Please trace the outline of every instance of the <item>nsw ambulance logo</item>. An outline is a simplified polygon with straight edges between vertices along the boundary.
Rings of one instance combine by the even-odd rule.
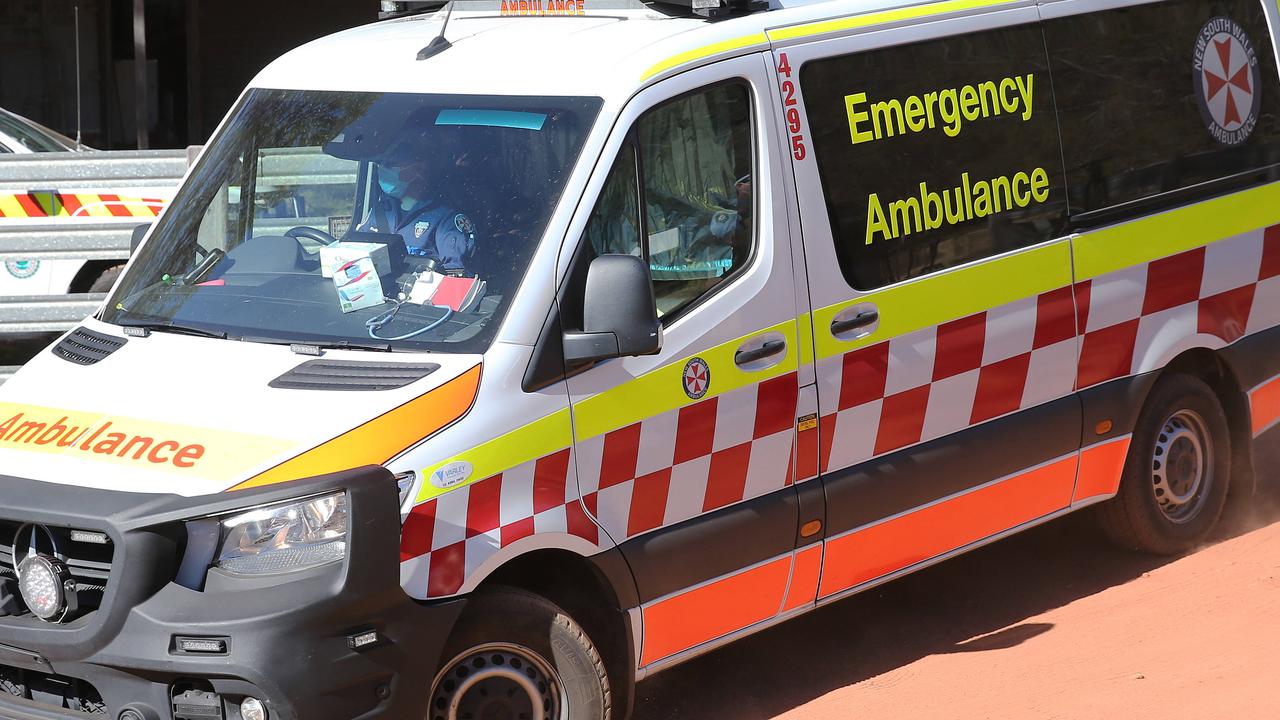
[[[1258,120],[1261,98],[1261,72],[1253,43],[1241,27],[1228,17],[1216,17],[1209,20],[1199,32],[1195,46],[1193,69],[1197,100],[1208,131],[1220,143],[1230,146],[1239,145],[1250,137]]]
[[[689,398],[697,400],[706,395],[710,384],[710,370],[708,364],[700,357],[691,358],[686,364],[682,375],[683,387]]]

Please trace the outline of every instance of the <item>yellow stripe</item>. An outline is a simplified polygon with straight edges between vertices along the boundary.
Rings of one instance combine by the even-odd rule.
[[[796,39],[822,34],[943,14],[1006,4],[1014,0],[947,0],[943,2],[916,5],[851,17],[817,22],[770,30],[768,34],[770,39],[776,41]]]
[[[149,217],[153,215],[146,204],[142,202],[141,198],[133,197],[120,197],[120,202],[128,211],[131,216],[140,217]]]
[[[818,358],[827,358],[925,328],[991,309],[1072,284],[1070,246],[1067,238],[1014,254],[948,272],[928,276],[814,311],[814,320]],[[830,335],[829,324],[840,311],[860,303],[875,303],[880,316],[879,327],[870,336],[854,341],[841,341]]]
[[[566,408],[453,456],[423,470],[424,482],[416,500],[420,503],[569,447],[573,441],[573,428],[569,412]],[[692,355],[668,364],[630,381],[576,404],[572,421],[577,424],[579,439],[587,439],[695,402],[684,393],[682,379],[685,365]],[[707,362],[711,370],[711,384],[705,399],[791,372],[797,369],[797,354],[791,353],[777,366],[757,372],[741,371],[733,361],[734,354],[745,341],[762,334],[776,332],[784,334],[789,348],[797,348],[796,321],[788,321],[717,346],[697,355]],[[431,485],[430,478],[437,470],[456,462],[471,463],[471,471],[466,481],[445,489]]]
[[[763,45],[768,43],[768,37],[763,33],[757,33],[752,35],[720,42],[709,45],[671,57],[653,66],[642,76],[641,80],[646,81],[659,74],[676,67],[722,53],[726,53],[756,45]]]
[[[687,396],[683,388],[683,375],[686,363],[694,354],[668,364],[621,385],[575,404],[574,422],[580,439],[587,439],[696,402]],[[797,370],[797,353],[789,350],[798,347],[795,319],[713,347],[696,355],[709,365],[711,380],[705,399]],[[734,356],[740,346],[753,337],[772,332],[783,333],[789,349],[787,357],[776,366],[757,372],[742,371],[734,362]]]
[[[417,494],[419,503],[490,477],[521,464],[546,456],[564,449],[573,444],[573,428],[569,421],[569,409],[565,408],[467,450],[421,471],[425,480]],[[442,490],[431,483],[431,474],[446,465],[460,461],[471,463],[471,472],[466,481]]]
[[[1079,280],[1094,278],[1104,274],[1172,255],[1263,227],[1280,223],[1280,182],[1203,202],[1127,223],[1084,234],[1076,240],[1075,249],[1076,272]]]
[[[101,198],[96,194],[82,193],[84,194],[76,194],[82,205],[81,215],[87,215],[93,217],[113,217],[109,210],[102,202]]]
[[[15,196],[11,194],[0,194],[0,212],[5,217],[26,217],[27,213],[18,202]]]
[[[811,313],[804,313],[797,319],[798,327],[798,364],[813,363],[815,359],[814,346],[813,317]]]

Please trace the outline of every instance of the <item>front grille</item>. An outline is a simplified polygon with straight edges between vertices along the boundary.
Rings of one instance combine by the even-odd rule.
[[[107,716],[107,710],[100,693],[89,683],[72,678],[0,665],[0,698],[6,695],[30,701],[38,705],[83,713],[93,716]]]
[[[96,531],[83,531],[47,525],[35,526],[20,521],[0,520],[0,580],[17,578],[15,555],[24,558],[30,549],[32,528],[36,528],[36,547],[39,552],[54,555],[65,562],[76,585],[76,616],[81,616],[99,608],[111,575],[114,547],[108,537],[103,543],[86,541],[86,537],[102,539],[106,534]],[[0,607],[0,615],[8,614],[27,615],[27,611],[19,603],[17,607]]]
[[[52,352],[60,358],[79,365],[92,365],[104,359],[126,344],[127,339],[99,333],[80,327],[54,346]]]

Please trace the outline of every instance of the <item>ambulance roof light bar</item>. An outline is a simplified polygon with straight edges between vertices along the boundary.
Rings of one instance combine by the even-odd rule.
[[[653,0],[654,9],[677,8],[683,12],[710,19],[724,19],[769,10],[769,4],[768,0]]]
[[[770,0],[455,0],[451,3],[446,0],[380,0],[379,20],[405,17],[436,12],[449,5],[460,11],[484,13],[492,12],[502,16],[596,15],[621,10],[652,10],[668,14],[716,19],[728,18],[771,9]],[[783,4],[775,0],[775,8]]]

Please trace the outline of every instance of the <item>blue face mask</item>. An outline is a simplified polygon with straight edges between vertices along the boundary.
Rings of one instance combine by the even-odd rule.
[[[378,182],[381,189],[385,194],[398,198],[402,197],[407,188],[407,184],[403,178],[400,169],[383,166],[378,167]]]

